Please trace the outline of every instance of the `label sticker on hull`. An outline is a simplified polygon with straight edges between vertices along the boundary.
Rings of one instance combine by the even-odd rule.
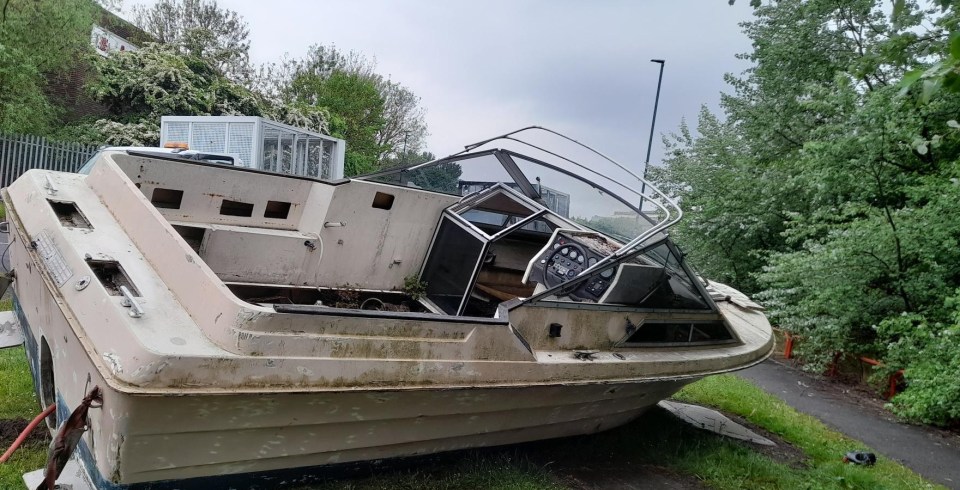
[[[65,261],[61,252],[52,239],[45,230],[38,235],[34,241],[37,253],[39,254],[49,274],[58,287],[62,287],[73,275],[73,271]]]

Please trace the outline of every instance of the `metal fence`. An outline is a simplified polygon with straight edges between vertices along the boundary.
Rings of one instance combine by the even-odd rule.
[[[51,141],[39,136],[21,135],[0,135],[0,187],[5,187],[14,181],[27,170],[34,169],[44,169],[68,172],[75,172],[92,156],[96,153],[98,147],[90,145],[84,145],[77,143]]]

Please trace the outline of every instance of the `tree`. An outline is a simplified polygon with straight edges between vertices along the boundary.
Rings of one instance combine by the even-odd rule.
[[[377,142],[381,149],[381,154],[377,157],[381,164],[390,153],[396,154],[400,152],[416,152],[423,149],[427,132],[425,121],[425,111],[420,105],[420,98],[407,88],[395,82],[380,78],[376,85],[384,101],[383,117],[384,123],[377,133]]]
[[[383,151],[378,141],[377,134],[384,124],[383,111],[384,102],[376,86],[372,81],[357,74],[336,71],[326,77],[321,77],[308,73],[302,73],[295,75],[290,88],[294,100],[315,107],[325,107],[331,112],[330,128],[331,134],[347,141],[347,153],[345,157],[344,170],[345,175],[351,176],[370,172],[377,167],[377,158]]]
[[[224,77],[204,59],[180,52],[173,46],[151,43],[136,51],[117,53],[110,57],[97,59],[95,64],[99,75],[89,86],[93,97],[108,107],[113,114],[112,118],[98,121],[92,125],[92,136],[87,130],[88,138],[118,145],[159,145],[159,121],[163,115],[242,115],[261,116],[320,132],[327,132],[327,112],[322,108],[293,103],[275,103]]]
[[[43,135],[48,134],[56,128],[61,111],[46,95],[45,89],[48,78],[73,67],[89,50],[90,29],[95,11],[94,4],[81,0],[5,0],[3,4],[3,15],[0,19],[0,131],[38,134]]]
[[[289,59],[262,67],[254,81],[254,86],[278,100],[296,100],[315,104],[318,97],[312,90],[324,87],[324,81],[336,76],[341,90],[346,88],[342,83],[348,78],[358,91],[340,90],[340,96],[355,100],[338,102],[343,110],[349,105],[350,113],[338,114],[339,109],[331,107],[331,115],[342,118],[345,126],[351,126],[347,149],[348,164],[356,171],[367,171],[388,166],[400,152],[415,152],[423,150],[427,130],[419,97],[402,85],[376,73],[376,64],[354,51],[344,52],[333,46],[314,45],[302,59]],[[372,85],[377,94],[377,98],[370,96],[369,89]]]
[[[460,190],[459,184],[462,173],[462,167],[458,162],[436,164],[383,177],[376,180],[398,184],[415,186],[424,189],[452,194],[459,194]],[[384,168],[407,166],[411,166],[436,160],[434,153],[409,150],[387,156],[383,164]]]
[[[960,402],[950,390],[935,391],[931,372],[949,370],[960,356],[960,348],[939,340],[952,328],[955,303],[947,302],[960,285],[960,217],[954,209],[960,197],[960,124],[955,120],[960,111],[960,38],[949,35],[960,23],[953,6],[922,9],[915,2],[897,1],[891,15],[884,12],[880,0],[781,0],[755,5],[755,18],[743,25],[754,49],[743,57],[754,64],[741,76],[727,76],[734,91],[722,98],[725,120],[703,112],[696,137],[685,127],[669,143],[665,168],[653,174],[690,211],[675,236],[702,264],[707,277],[727,278],[757,292],[773,322],[803,337],[801,352],[814,370],[821,368],[838,352],[878,356],[893,369],[904,368],[912,395],[894,401],[901,412],[915,418],[943,423],[960,413]]]
[[[697,129],[699,136],[695,138],[685,123],[681,125],[680,131],[665,142],[667,149],[663,167],[651,169],[651,177],[668,193],[681,198],[681,206],[688,211],[676,228],[675,239],[689,250],[691,261],[711,278],[727,283],[748,292],[760,291],[755,276],[764,263],[756,251],[782,250],[785,242],[781,236],[789,209],[786,204],[795,190],[781,170],[774,166],[757,168],[749,143],[743,138],[740,128],[731,121],[724,122],[703,107],[700,114]]]
[[[245,82],[251,77],[251,69],[249,59],[249,28],[247,22],[236,12],[219,6],[215,0],[159,0],[151,6],[138,5],[133,8],[135,23],[142,29],[154,36],[159,42],[175,46],[183,53],[206,60],[222,74],[235,81]]]

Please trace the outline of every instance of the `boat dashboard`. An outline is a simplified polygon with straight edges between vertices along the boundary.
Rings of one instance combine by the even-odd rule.
[[[524,281],[534,281],[547,289],[568,283],[599,263],[622,246],[597,232],[574,230],[556,230],[550,241],[529,264]],[[633,274],[621,274],[623,267],[617,263],[600,269],[588,280],[578,282],[573,288],[561,288],[562,294],[575,301],[588,301],[602,303],[610,299],[610,294],[626,287],[637,287],[639,284],[628,284],[629,278],[636,279]],[[636,265],[648,270],[644,282],[644,292],[641,296],[646,297],[660,284],[665,274],[664,267]],[[622,296],[622,291],[616,295]]]

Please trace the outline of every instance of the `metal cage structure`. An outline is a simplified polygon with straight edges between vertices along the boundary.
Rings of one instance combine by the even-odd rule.
[[[162,116],[161,121],[161,146],[176,143],[186,143],[191,150],[232,155],[244,167],[286,174],[326,179],[338,179],[343,177],[346,142],[340,139],[254,116]]]

